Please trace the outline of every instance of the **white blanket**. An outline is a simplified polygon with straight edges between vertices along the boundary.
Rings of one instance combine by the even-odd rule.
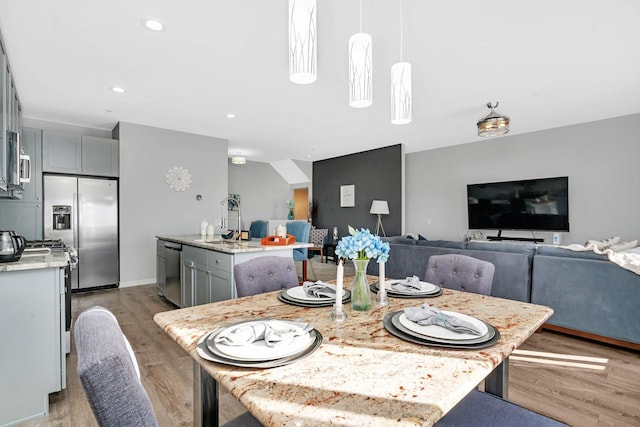
[[[575,251],[592,251],[597,254],[603,254],[607,256],[610,261],[625,269],[626,269],[640,275],[640,254],[628,252],[615,252],[611,249],[599,250],[595,243],[590,243],[585,246],[577,244],[573,244],[561,247]]]

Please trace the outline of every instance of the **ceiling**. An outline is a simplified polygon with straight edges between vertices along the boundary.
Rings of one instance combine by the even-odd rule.
[[[363,0],[363,30],[373,36],[373,106],[358,110],[348,106],[348,38],[359,30],[359,2],[355,0],[318,0],[318,79],[313,85],[297,85],[288,80],[287,37],[287,0],[106,0],[0,0],[0,24],[25,117],[109,130],[121,121],[229,139],[229,155],[241,154],[254,161],[270,162],[285,159],[318,160],[401,143],[408,153],[480,140],[474,123],[488,112],[486,102],[501,101],[497,111],[511,116],[511,135],[636,113],[640,113],[640,4],[635,0],[592,0],[516,2],[505,0],[403,0],[404,32],[404,60],[413,64],[413,121],[407,125],[390,124],[390,67],[400,60],[400,0]],[[165,23],[166,30],[157,33],[147,30],[140,21],[148,16]],[[116,85],[128,90],[122,95],[109,90]]]

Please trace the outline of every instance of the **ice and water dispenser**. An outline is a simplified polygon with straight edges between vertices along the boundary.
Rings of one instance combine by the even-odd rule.
[[[53,215],[53,228],[56,230],[71,230],[71,206],[67,205],[52,205]]]

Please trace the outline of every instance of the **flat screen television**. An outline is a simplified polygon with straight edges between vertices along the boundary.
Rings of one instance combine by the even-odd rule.
[[[545,231],[569,231],[568,200],[568,177],[546,178],[467,185],[468,215],[469,229],[514,230]]]

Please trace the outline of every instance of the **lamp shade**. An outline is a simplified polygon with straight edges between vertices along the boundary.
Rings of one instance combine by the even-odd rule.
[[[316,0],[289,0],[289,77],[292,82],[300,84],[309,84],[316,81],[317,73],[317,33],[316,10]]]
[[[372,105],[372,39],[370,35],[365,33],[356,33],[349,38],[349,98],[350,106],[356,108],[363,108]]]
[[[405,124],[410,123],[412,119],[411,70],[411,64],[407,62],[400,62],[393,65],[391,69],[391,112],[392,116],[391,120],[392,124]]]
[[[389,209],[388,204],[386,200],[373,200],[372,203],[370,210],[370,214],[380,214],[385,215],[389,214]]]
[[[491,110],[488,115],[480,119],[477,123],[478,135],[484,137],[492,137],[504,135],[509,132],[510,117],[496,113],[495,109],[499,105],[499,101],[494,104],[490,102],[486,105]]]

